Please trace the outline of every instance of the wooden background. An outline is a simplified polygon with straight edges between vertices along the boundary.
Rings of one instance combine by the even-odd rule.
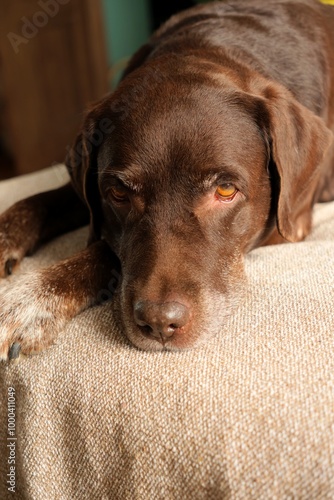
[[[50,0],[49,13],[41,7],[46,0],[38,2],[34,0],[1,0],[0,11],[0,29],[1,33],[0,54],[0,112],[1,118],[0,135],[2,147],[12,157],[10,175],[23,174],[63,161],[68,146],[73,140],[81,122],[83,112],[89,103],[103,96],[108,90],[108,67],[100,0]]]

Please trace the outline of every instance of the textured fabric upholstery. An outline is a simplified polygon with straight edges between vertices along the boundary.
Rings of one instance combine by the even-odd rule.
[[[128,343],[114,321],[112,304],[108,303],[86,311],[69,323],[54,346],[39,355],[1,366],[1,384],[0,428],[1,436],[0,498],[45,500],[100,499],[255,499],[334,499],[334,202],[316,206],[313,232],[305,242],[261,248],[250,253],[246,259],[249,286],[245,303],[233,317],[226,319],[222,310],[222,333],[201,348],[179,353],[151,353],[139,351]],[[66,182],[64,167],[54,167],[43,172],[0,183],[0,210],[18,198]],[[87,232],[85,228],[57,239],[23,262],[20,272],[29,272],[69,255],[85,246]],[[7,429],[8,412],[7,408],[8,390],[11,386],[15,390],[16,432],[16,496],[8,492],[9,453]],[[13,287],[20,276],[13,277]]]

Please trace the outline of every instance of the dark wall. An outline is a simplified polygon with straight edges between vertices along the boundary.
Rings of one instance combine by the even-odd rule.
[[[181,11],[186,9],[195,5],[195,0],[150,0],[151,4],[152,15],[153,25],[153,29],[157,29],[161,24],[174,14]]]

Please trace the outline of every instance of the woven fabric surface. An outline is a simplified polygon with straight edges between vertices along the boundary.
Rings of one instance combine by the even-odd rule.
[[[220,334],[201,348],[178,353],[144,353],[129,344],[113,319],[113,305],[109,303],[87,310],[69,323],[54,346],[39,355],[1,366],[0,447],[0,498],[45,500],[100,499],[257,499],[334,499],[334,202],[316,206],[313,232],[305,242],[256,249],[245,258],[249,283],[246,301],[233,317],[223,321]],[[66,175],[61,167],[38,174],[0,183],[0,210],[21,196],[64,182]],[[82,229],[57,239],[23,262],[20,272],[29,272],[65,257],[85,246],[87,230]],[[8,491],[10,449],[8,445],[8,388],[15,389],[15,495]]]

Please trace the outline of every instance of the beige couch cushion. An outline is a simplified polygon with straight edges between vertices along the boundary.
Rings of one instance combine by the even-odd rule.
[[[305,242],[257,249],[246,257],[249,288],[246,303],[232,318],[223,322],[220,335],[201,348],[179,353],[150,353],[139,351],[128,343],[114,321],[111,304],[92,308],[74,319],[60,335],[56,345],[40,355],[1,367],[1,389],[0,426],[1,438],[0,499],[13,498],[7,490],[10,451],[7,430],[7,406],[8,388],[15,388],[16,429],[15,454],[15,498],[40,500],[95,499],[332,499],[334,495],[334,203],[316,206],[313,233]],[[61,166],[22,178],[0,183],[0,206],[1,210],[16,198],[66,182],[66,175]],[[24,261],[22,269],[27,272],[66,256],[84,247],[87,230],[83,229],[60,238]]]

